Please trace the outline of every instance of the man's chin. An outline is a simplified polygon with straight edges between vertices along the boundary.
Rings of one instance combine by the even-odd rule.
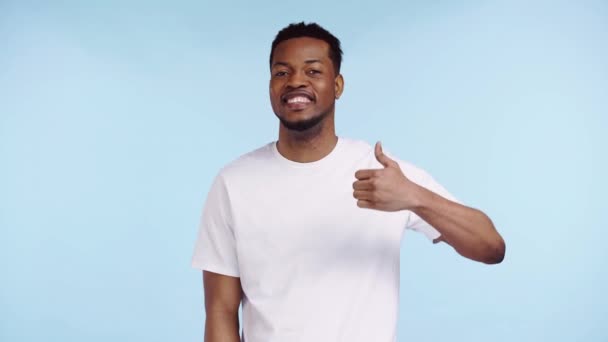
[[[304,120],[291,121],[279,118],[283,126],[289,130],[300,132],[306,131],[315,127],[320,124],[324,117],[320,116]]]
[[[288,120],[277,115],[283,126],[288,129],[293,131],[302,132],[309,130],[319,125],[329,114],[329,111],[309,118],[296,120]]]

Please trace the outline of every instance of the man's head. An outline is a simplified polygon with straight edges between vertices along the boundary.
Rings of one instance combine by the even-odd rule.
[[[342,93],[343,85],[343,79],[340,73],[342,54],[339,40],[330,33],[318,25],[313,23],[309,24],[300,23],[289,25],[278,33],[272,44],[270,59],[271,78],[270,83],[270,97],[273,110],[282,123],[289,130],[304,131],[316,126],[326,118],[334,113],[335,101]]]
[[[272,43],[269,62],[272,69],[272,66],[275,49],[277,45],[286,40],[296,38],[304,37],[315,38],[326,42],[329,47],[329,57],[333,64],[336,75],[340,74],[340,71],[343,53],[341,49],[341,44],[339,39],[319,25],[315,23],[306,24],[303,22],[291,24],[279,31]]]

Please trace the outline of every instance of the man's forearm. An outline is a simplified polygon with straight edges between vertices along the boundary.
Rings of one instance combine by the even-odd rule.
[[[491,220],[482,212],[476,209],[470,208],[448,200],[420,186],[417,206],[411,210],[441,233],[441,239],[449,244],[460,254],[470,259],[490,264],[499,263],[503,260],[505,252],[505,242],[496,230]]]
[[[213,314],[207,313],[205,324],[205,331],[204,342],[240,342],[239,329],[239,323],[238,314]]]

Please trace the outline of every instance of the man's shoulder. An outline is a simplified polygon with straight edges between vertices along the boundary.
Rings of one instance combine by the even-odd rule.
[[[229,162],[220,169],[219,175],[223,177],[228,177],[237,176],[245,174],[251,174],[252,172],[256,172],[259,167],[265,165],[272,161],[272,146],[273,142],[269,142],[255,149],[241,155],[235,159]]]
[[[351,150],[355,150],[369,152],[370,150],[373,151],[373,145],[372,145],[366,141],[361,139],[352,138],[348,137],[340,137],[340,142],[349,149]]]

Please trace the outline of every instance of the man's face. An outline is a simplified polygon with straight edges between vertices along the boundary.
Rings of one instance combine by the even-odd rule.
[[[303,131],[315,126],[328,116],[334,112],[335,98],[341,94],[343,85],[342,75],[336,75],[333,64],[329,56],[329,46],[325,41],[307,37],[288,39],[278,44],[275,49],[271,66],[270,95],[271,104],[274,112],[285,127],[292,130]]]

